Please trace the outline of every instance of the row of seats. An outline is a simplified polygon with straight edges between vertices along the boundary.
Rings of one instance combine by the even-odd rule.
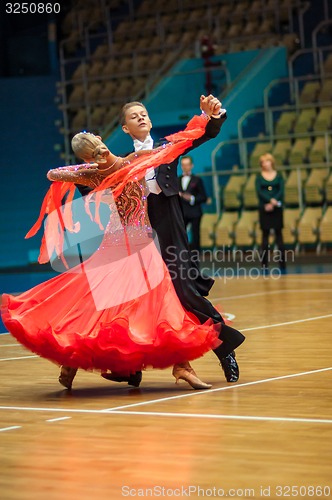
[[[316,108],[309,108],[301,109],[298,111],[286,111],[282,112],[275,126],[275,135],[286,135],[292,133],[304,133],[312,131],[315,132],[324,132],[332,129],[332,106],[323,106]],[[332,80],[329,80],[329,96],[328,100],[330,101],[332,97]]]
[[[274,0],[245,0],[213,1],[213,0],[208,3],[214,15],[218,14],[225,17],[231,13],[234,21],[245,15],[249,20],[256,17],[258,13],[267,10],[272,10],[282,20],[288,20],[289,10],[295,6],[298,7],[296,0],[281,0],[277,2]],[[144,0],[134,12],[135,17],[140,18],[144,18],[150,15],[155,9],[162,13],[173,13],[179,11],[179,6],[183,9],[187,9],[193,6],[192,0],[181,0],[181,3],[177,0]],[[206,0],[195,0],[195,7],[206,7]]]
[[[113,34],[111,52],[121,54],[122,59],[124,53],[147,49],[157,50],[166,45],[187,44],[200,38],[200,34],[207,34],[218,43],[226,39],[230,39],[249,35],[272,34],[280,29],[275,14],[265,15],[260,2],[253,1],[245,3],[253,6],[255,14],[251,19],[244,9],[238,11],[246,13],[246,19],[241,22],[235,20],[234,16],[237,9],[233,9],[231,3],[216,2],[215,10],[209,22],[205,17],[211,16],[211,8],[205,4],[203,9],[191,6],[189,10],[180,10],[176,15],[159,15],[155,5],[149,10],[150,16],[143,19],[125,19],[119,22]],[[92,60],[101,56],[110,56],[110,49],[107,43],[98,47],[92,55]],[[82,76],[74,73],[72,79]],[[235,2],[236,7],[243,4]],[[272,45],[278,42],[273,40]]]
[[[156,2],[146,1],[141,3],[142,13],[136,12],[133,4],[134,11],[115,26],[111,23],[112,37],[115,43],[121,44],[134,40],[139,41],[143,37],[159,34],[163,36],[181,31],[194,30],[199,30],[203,25],[207,27],[207,34],[213,35],[214,26],[218,27],[218,37],[233,37],[249,35],[257,35],[266,33],[280,32],[280,23],[288,21],[292,11],[290,7],[301,8],[296,0],[289,0],[283,4],[271,2],[264,3],[260,0],[254,0],[227,2],[218,1],[210,2],[198,2],[186,4],[177,1],[171,10],[172,2],[166,2],[168,10],[164,11]],[[105,7],[100,4],[83,1],[69,11],[62,24],[62,31],[65,38],[64,47],[69,54],[73,54],[79,46],[85,35],[85,28],[96,31],[105,25],[105,8],[112,14],[121,7],[121,1],[105,2]]]
[[[102,1],[90,0],[71,0],[71,7],[61,23],[61,28],[62,48],[66,57],[72,57],[76,51],[80,49],[84,46],[85,32],[87,28],[91,32],[98,32],[101,28],[105,27],[105,21],[106,17],[105,8],[108,8],[110,12],[117,13],[117,9],[121,12],[121,8],[128,6],[127,0],[105,0],[104,5]]]
[[[303,85],[298,96],[293,103],[285,104],[284,111],[272,108],[270,112],[273,125],[272,136],[269,140],[270,131],[268,132],[262,127],[262,136],[264,140],[257,139],[253,149],[247,154],[249,168],[256,168],[261,154],[271,152],[279,165],[300,165],[304,163],[313,164],[329,162],[332,155],[331,135],[332,131],[332,50],[324,52],[324,69],[321,75],[312,76],[310,81],[297,83]],[[260,110],[257,115],[260,121],[262,115]]]
[[[269,32],[275,32],[277,27],[274,12],[271,10],[256,10],[252,18],[248,18],[248,14],[243,10],[236,18],[234,13],[224,12],[226,6],[222,6],[220,10],[213,12],[205,7],[197,10],[197,8],[186,11],[180,11],[175,14],[156,15],[155,11],[151,11],[151,17],[146,17],[142,19],[123,21],[115,31],[114,38],[118,41],[125,42],[128,40],[139,38],[143,30],[148,34],[160,31],[167,34],[189,29],[201,29],[202,23],[209,27],[206,33],[213,36],[217,33],[220,36],[236,37],[242,35],[263,34]],[[214,26],[217,26],[218,31],[214,31]]]
[[[88,62],[83,62],[77,66],[71,77],[73,82],[77,81],[69,92],[68,101],[69,104],[74,104],[78,98],[77,94],[82,88],[84,91],[83,82],[88,86],[88,96],[93,102],[108,82],[118,86],[120,80],[131,77],[135,74],[135,78],[144,75],[146,76],[152,72],[156,71],[170,60],[172,55],[165,52],[156,50],[154,53],[140,53],[119,57],[104,56]]]
[[[325,203],[332,204],[332,172],[327,168],[313,168],[309,170],[304,169],[298,170],[291,170],[288,176],[284,171],[285,181],[285,206],[299,206],[299,205],[300,193],[304,200],[307,205],[315,205]],[[256,173],[253,173],[248,176],[235,174],[231,176],[222,192],[222,205],[225,209],[258,208],[258,200],[255,187]],[[300,175],[300,182],[302,193],[299,192],[299,182],[298,175]]]
[[[100,130],[107,127],[111,123],[115,120],[118,120],[121,110],[123,104],[113,104],[110,106],[99,106],[92,109],[90,115],[88,115],[88,110],[85,108],[80,108],[73,117],[71,121],[70,130],[74,133],[81,130],[88,128],[92,133],[99,133]]]
[[[201,244],[202,248],[238,247],[247,247],[252,248],[260,246],[262,237],[261,231],[259,227],[259,216],[257,210],[244,210],[240,212],[236,211],[224,211],[218,220],[217,214],[204,214],[202,218],[201,227]],[[298,248],[302,246],[310,245],[318,247],[332,244],[332,206],[328,206],[325,210],[321,207],[307,207],[301,212],[299,208],[290,208],[284,210],[284,220],[283,237],[285,245]],[[271,246],[275,242],[271,234],[270,241]]]
[[[163,52],[137,54],[120,59],[112,58],[97,58],[89,63],[85,62],[79,65],[71,77],[78,82],[60,92],[68,92],[66,107],[69,114],[70,129],[72,133],[83,127],[96,130],[105,128],[110,123],[107,118],[118,116],[121,106],[117,105],[118,101],[124,102],[136,99],[138,93],[144,91],[146,83],[150,75],[159,70],[161,66],[169,67],[171,54],[167,55]],[[229,41],[217,47],[216,54],[232,51],[257,49],[265,46],[271,46],[272,41],[270,37],[264,40],[260,39],[249,42],[235,42]],[[182,57],[192,57],[194,53],[194,48],[182,51]],[[198,33],[184,33],[182,43],[189,39],[187,35],[192,35],[193,39]],[[290,35],[285,35],[277,38],[276,43],[283,43],[282,39]],[[107,45],[100,46],[99,54],[107,50]],[[134,70],[136,77],[130,77]],[[90,109],[89,114],[86,108],[87,103]],[[167,42],[172,43],[171,37]],[[61,104],[60,109],[65,108]]]
[[[155,75],[162,74],[171,66],[175,52],[180,57],[193,57],[202,37],[208,34],[215,43],[215,54],[283,44],[296,46],[297,34],[282,34],[280,8],[291,16],[292,8],[299,9],[300,3],[296,0],[289,0],[281,2],[258,0],[197,2],[173,1],[161,3],[144,0],[138,7],[133,2],[130,15],[125,18],[115,17],[121,10],[125,12],[128,2],[107,0],[94,3],[90,0],[77,0],[74,7],[67,17],[66,26],[70,25],[79,31],[91,21],[100,27],[98,37],[91,40],[91,47],[95,46],[97,38],[100,42],[94,51],[89,52],[78,62],[70,56],[63,61],[63,81],[58,90],[61,101],[59,108],[64,112],[66,127],[60,130],[65,134],[72,134],[85,127],[98,132],[111,125],[115,125],[114,119],[119,115],[120,103],[143,98],[146,84]],[[110,47],[106,26],[107,17],[101,4],[116,14],[110,17],[112,36],[112,43]],[[89,47],[85,37],[77,48]],[[91,15],[94,7],[100,14]],[[146,7],[146,14],[142,17],[138,13],[143,12]],[[72,39],[69,32],[69,40],[70,44]]]
[[[140,21],[124,21],[120,23],[110,47],[107,41],[100,44],[91,55],[90,59],[82,62],[71,74],[66,75],[66,80],[81,80],[83,76],[90,79],[108,75],[137,72],[150,66],[150,69],[156,69],[161,63],[167,49],[192,46],[204,36],[208,35],[215,47],[216,53],[228,52],[230,48],[241,50],[248,50],[248,36],[259,35],[252,42],[251,49],[267,46],[277,45],[283,43],[288,44],[287,40],[291,37],[294,42],[296,35],[275,35],[275,18],[266,18],[244,25],[240,23],[222,23],[213,29],[207,28],[208,24],[203,21],[204,26],[202,29],[202,12],[193,10],[192,13],[197,12],[198,26],[194,25],[185,18],[182,23],[177,24],[171,23],[172,28],[170,31],[160,24],[157,16],[144,20],[144,27],[140,27]],[[128,34],[126,39],[122,39],[122,32]]]
[[[312,168],[309,174],[306,170],[300,170],[300,183],[304,200],[307,205],[313,205],[325,203],[329,204],[332,203],[332,175],[329,175],[329,168]],[[285,184],[285,201],[286,205],[298,205],[299,201],[299,185],[298,172],[292,171],[288,177]]]
[[[332,97],[332,79],[327,77],[320,81],[319,79],[314,81],[309,81],[304,84],[300,92],[299,97],[299,104],[309,104],[319,102],[329,102]],[[328,74],[332,75],[332,52],[327,52],[327,56],[323,64],[323,68],[324,76]]]
[[[270,142],[258,142],[256,143],[252,152],[249,157],[249,164],[250,168],[256,168],[259,163],[259,157],[263,154],[270,152],[275,158],[277,165],[295,165],[324,163],[330,160],[332,156],[332,149],[331,132],[327,135],[323,135],[323,130],[321,135],[304,137],[304,138],[277,140],[273,146]]]
[[[163,46],[158,36],[156,41],[143,38],[134,48],[143,52],[134,52],[125,45],[121,57],[110,56],[108,44],[101,44],[96,51],[96,56],[87,61],[82,61],[68,78],[73,84],[67,87],[67,102],[70,109],[81,104],[85,93],[85,84],[87,88],[87,99],[91,105],[97,104],[103,97],[104,92],[109,93],[109,88],[115,89],[118,84],[118,79],[130,78],[135,73],[135,79],[142,77],[146,80],[150,74],[156,72],[162,67],[167,67],[169,62],[172,58],[172,52],[168,52],[168,48],[181,46],[189,48],[183,50],[182,57],[189,57],[194,56],[194,41],[205,34],[205,30],[193,31],[195,32],[174,33],[167,37]],[[230,51],[251,50],[268,46],[283,44],[286,37],[291,35],[277,36],[274,41],[270,36],[250,41],[228,41],[215,46],[215,55]],[[153,47],[154,52],[144,52],[148,47]],[[142,42],[147,43],[145,48]]]
[[[87,102],[92,107],[100,105],[104,106],[130,95],[135,95],[145,85],[146,79],[143,77],[138,77],[134,79],[129,77],[116,80],[116,79],[103,82],[93,82],[75,85],[72,92],[69,97],[69,109],[74,110],[74,111],[82,106],[82,102]]]
[[[239,52],[247,50],[254,50],[264,48],[283,46],[287,48],[288,55],[292,55],[299,47],[299,39],[297,33],[279,34],[272,33],[264,34],[253,36],[241,36],[228,40],[226,39],[216,42],[215,52],[217,55],[232,52]]]
[[[71,6],[61,23],[61,31],[63,36],[67,37],[78,30],[80,23],[82,28],[92,24],[101,22],[103,13],[102,8],[102,2],[94,0],[71,0]],[[112,12],[116,12],[117,9],[128,6],[127,0],[105,0],[104,5],[106,7]]]

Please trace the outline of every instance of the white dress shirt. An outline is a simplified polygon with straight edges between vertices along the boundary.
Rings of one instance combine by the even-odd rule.
[[[190,182],[191,178],[191,176],[189,175],[183,175],[181,185],[182,183],[182,187],[183,191],[187,191],[186,190]]]
[[[156,180],[156,174],[155,169],[152,167],[147,170],[145,177],[146,182],[149,192],[154,194],[158,194],[162,191]],[[153,149],[153,140],[150,133],[143,142],[136,139],[134,141],[134,147],[135,151],[146,150]]]
[[[191,175],[183,175],[181,180],[182,190],[185,191],[187,189],[191,179]],[[195,202],[195,196],[191,195],[191,197],[189,203],[189,204],[193,206]]]

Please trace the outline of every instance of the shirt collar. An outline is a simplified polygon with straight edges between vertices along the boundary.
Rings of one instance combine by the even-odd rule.
[[[152,138],[150,134],[145,138],[145,139],[143,142],[138,140],[139,139],[134,139],[134,147],[135,151],[146,150],[153,149],[153,145],[154,143]]]

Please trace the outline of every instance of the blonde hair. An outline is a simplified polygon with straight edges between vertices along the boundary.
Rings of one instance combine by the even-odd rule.
[[[275,159],[272,154],[268,153],[261,155],[259,159],[260,164],[262,164],[263,161],[270,161],[274,170],[275,168],[276,170]]]
[[[107,147],[98,137],[91,133],[85,132],[80,132],[73,137],[71,142],[72,148],[76,156],[81,159],[88,162],[93,161],[97,163],[104,163],[107,161],[104,157],[105,153],[109,151]]]

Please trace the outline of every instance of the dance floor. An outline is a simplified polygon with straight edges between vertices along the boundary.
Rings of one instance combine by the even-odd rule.
[[[245,333],[247,341],[236,351],[241,372],[239,383],[227,385],[216,357],[211,353],[192,363],[200,377],[214,386],[209,391],[194,391],[184,381],[176,386],[170,370],[144,372],[140,389],[106,381],[97,374],[79,371],[70,393],[58,384],[58,366],[29,353],[8,334],[0,335],[0,368],[1,380],[0,403],[0,497],[6,500],[45,499],[53,500],[144,498],[287,498],[295,496],[303,498],[332,498],[332,274],[310,274],[273,277],[236,278],[216,281],[210,299],[232,319],[232,325]]]

